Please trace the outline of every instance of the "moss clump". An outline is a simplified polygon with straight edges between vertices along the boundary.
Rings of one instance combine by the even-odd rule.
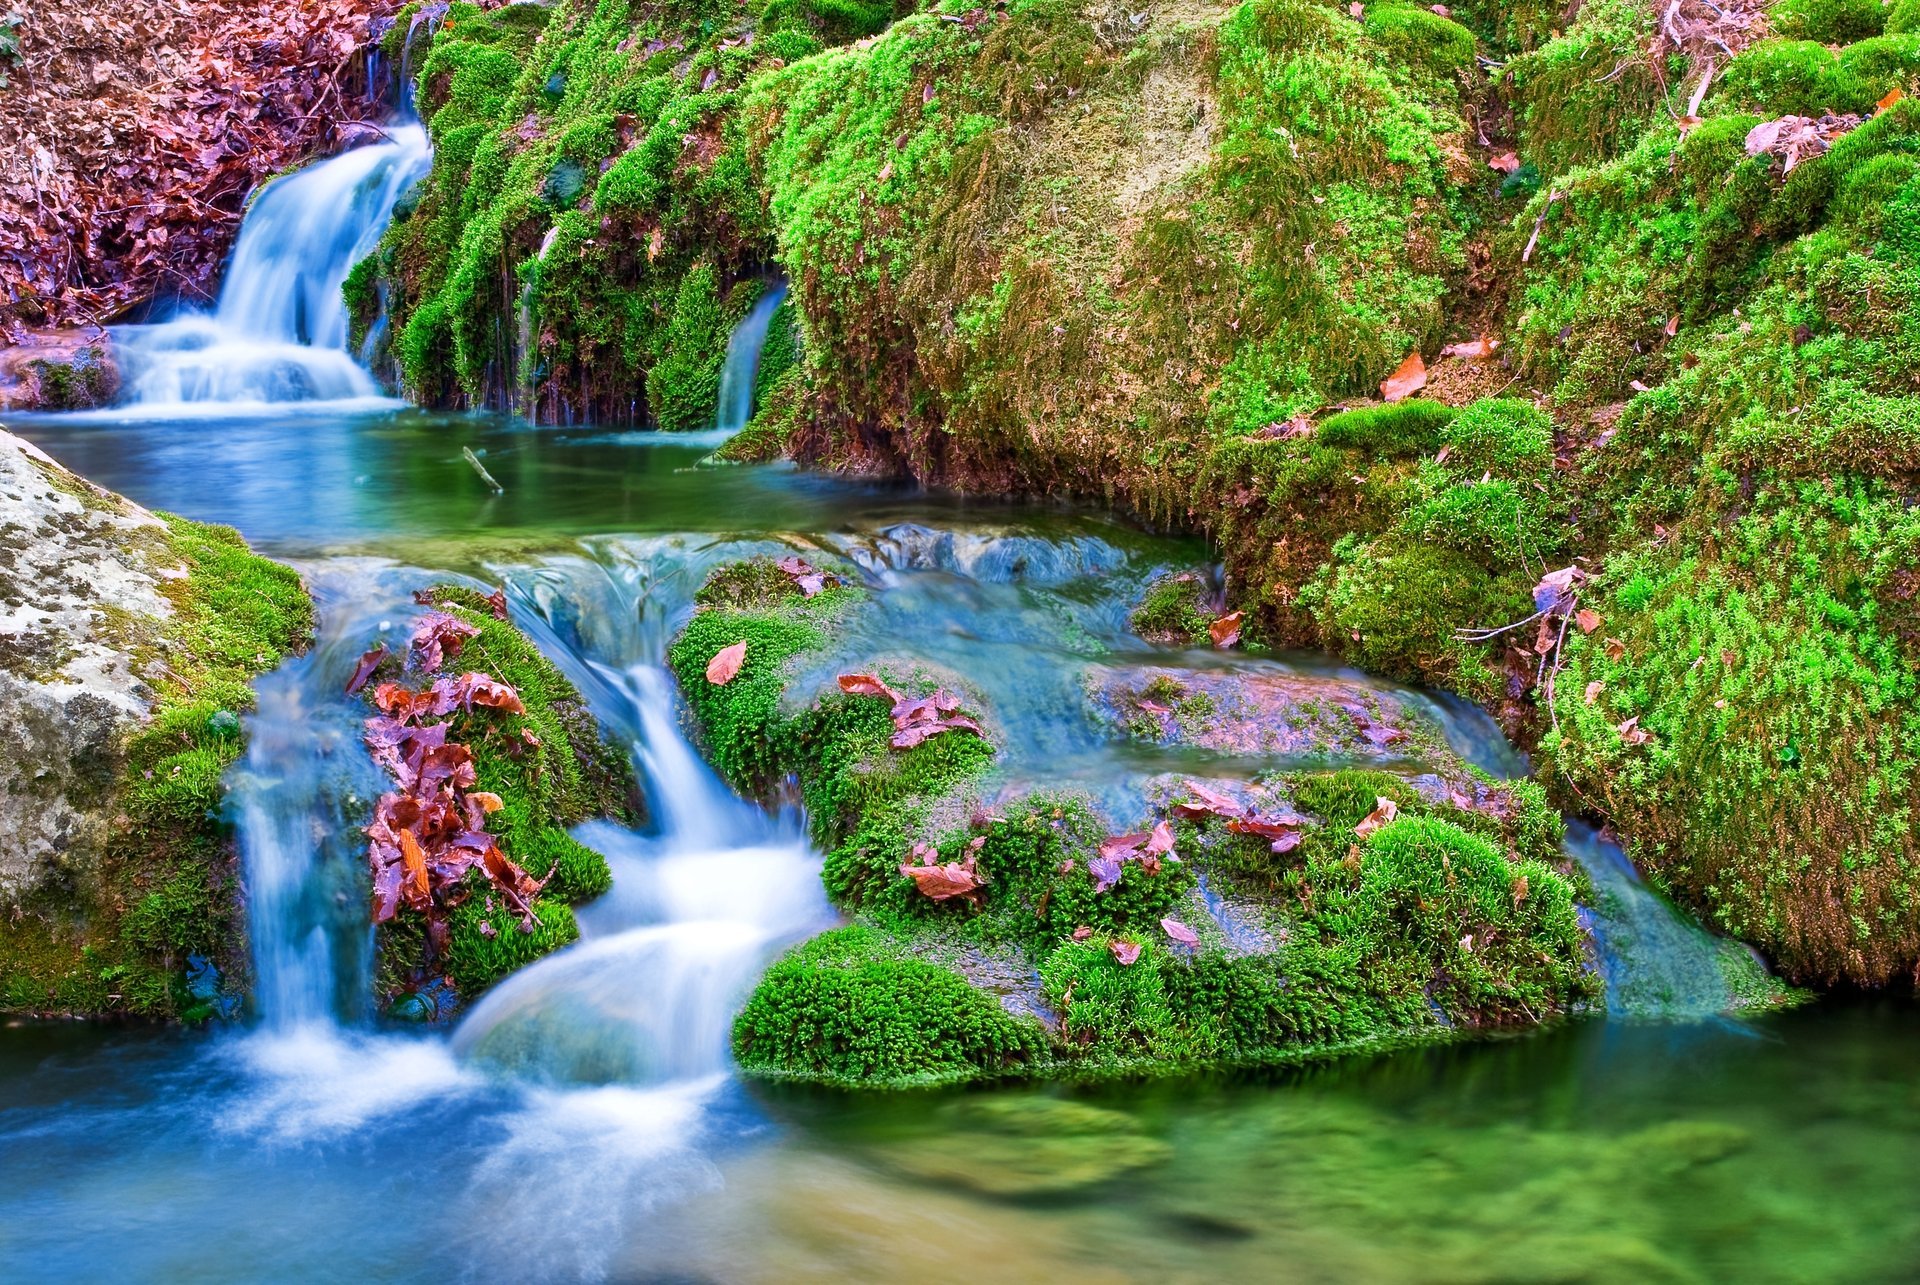
[[[1038,1022],[1009,1015],[991,998],[945,967],[914,957],[887,935],[867,927],[851,926],[825,933],[796,948],[768,970],[733,1026],[733,1048],[741,1067],[751,1073],[867,1088],[927,1085],[1019,1074],[1047,1056],[1047,1038]]]
[[[56,411],[88,409],[109,404],[119,389],[118,370],[109,362],[106,350],[100,347],[77,347],[66,361],[40,358],[25,363],[25,369],[32,377],[36,391],[32,404],[43,410]]]
[[[1879,0],[1780,0],[1768,9],[1768,26],[1778,35],[1792,39],[1844,45],[1881,34],[1890,16],[1888,7]]]
[[[603,894],[612,884],[605,858],[571,836],[570,828],[595,817],[635,821],[640,799],[627,756],[608,742],[582,698],[565,676],[511,622],[497,619],[479,592],[460,586],[438,586],[420,595],[423,602],[480,630],[447,663],[447,671],[480,670],[515,688],[526,711],[522,715],[481,707],[451,714],[447,740],[469,746],[479,789],[499,795],[504,806],[488,818],[488,829],[507,856],[536,879],[550,880],[535,902],[531,932],[477,873],[468,875],[470,892],[450,914],[450,944],[444,959],[429,959],[424,934],[406,916],[383,929],[376,991],[384,1004],[400,1004],[445,976],[468,1001],[515,969],[578,938],[570,906]]]
[[[695,266],[681,280],[670,319],[663,334],[661,356],[649,370],[647,378],[648,399],[661,428],[672,430],[690,430],[712,426],[728,336],[712,267],[704,264]]]
[[[86,885],[31,895],[0,944],[0,1010],[33,1012],[116,1013],[198,1020],[232,1008],[247,967],[232,830],[221,809],[223,775],[243,751],[239,714],[253,707],[252,680],[310,640],[313,607],[295,571],[252,554],[236,531],[163,515],[165,533],[147,553],[156,568],[184,568],[185,574],[159,584],[173,611],[168,617],[124,623],[137,669],[149,676],[150,709],[146,724],[130,737],[101,787],[100,807],[119,809],[121,838]],[[200,985],[188,982],[195,961]]]
[[[1129,624],[1136,634],[1151,642],[1175,645],[1198,645],[1208,640],[1213,614],[1208,610],[1210,597],[1205,577],[1195,570],[1165,573],[1154,580],[1129,615]]]

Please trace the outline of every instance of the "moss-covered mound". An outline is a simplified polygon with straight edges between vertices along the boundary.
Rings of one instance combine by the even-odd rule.
[[[1422,785],[1387,772],[1317,772],[1259,782],[1263,810],[1300,808],[1298,846],[1276,854],[1272,837],[1239,832],[1221,815],[1117,840],[1083,796],[1035,785],[1010,792],[994,784],[991,740],[961,728],[900,748],[898,720],[861,678],[817,694],[794,686],[843,614],[863,609],[863,591],[840,587],[812,597],[769,580],[764,595],[742,593],[761,579],[749,564],[718,571],[671,657],[712,760],[734,785],[767,798],[795,783],[825,856],[825,887],[854,923],[800,947],[768,971],[734,1028],[736,1056],[753,1073],[839,1083],[897,1085],[1021,1075],[1086,1075],[1280,1062],[1339,1048],[1437,1036],[1449,1027],[1533,1023],[1592,1004],[1598,996],[1573,903],[1578,878],[1561,869],[1559,820],[1535,786],[1498,787],[1449,757]],[[1203,876],[1230,908],[1216,917],[1197,889]],[[910,703],[925,681],[882,673]],[[739,670],[709,666],[744,642]],[[1383,798],[1398,819],[1378,824]]]
[[[158,520],[35,455],[25,458],[63,503],[36,532],[24,515],[37,498],[29,485],[8,495],[6,537],[37,545],[6,544],[6,597],[11,605],[41,607],[50,631],[70,628],[60,595],[78,593],[86,622],[66,634],[10,633],[4,686],[11,751],[38,756],[18,767],[38,776],[41,796],[9,802],[63,821],[57,860],[36,865],[27,825],[15,832],[12,859],[25,858],[29,881],[0,905],[0,1011],[200,1019],[235,1008],[244,989],[247,957],[236,853],[222,802],[222,776],[243,751],[241,714],[254,706],[251,681],[310,640],[313,607],[295,571],[252,554],[235,531],[162,515]],[[71,553],[100,549],[92,583],[58,579],[29,583],[50,550],[63,544]],[[63,712],[50,715],[28,692],[36,688],[56,694]],[[149,581],[154,599],[142,606],[128,588]],[[58,756],[70,733],[79,747],[70,765]],[[136,704],[112,701],[122,675]],[[64,721],[59,730],[39,726],[49,716]]]
[[[640,799],[628,757],[608,741],[575,688],[520,630],[493,610],[485,596],[471,589],[443,585],[417,595],[422,605],[478,631],[447,652],[438,667],[405,672],[402,656],[388,657],[374,673],[373,693],[379,680],[424,684],[436,678],[477,671],[510,686],[521,711],[474,702],[448,714],[445,740],[471,751],[474,790],[497,796],[499,807],[487,815],[486,830],[506,858],[542,886],[523,908],[492,884],[483,870],[469,870],[460,886],[439,899],[431,916],[404,908],[380,930],[377,999],[402,1017],[435,1018],[451,1011],[454,1000],[470,1001],[500,978],[579,937],[571,906],[598,896],[612,885],[606,859],[571,836],[568,828],[597,817],[633,822]],[[435,942],[430,921],[444,923],[445,939]]]

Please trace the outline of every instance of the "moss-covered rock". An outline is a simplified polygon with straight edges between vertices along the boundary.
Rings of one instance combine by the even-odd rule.
[[[313,609],[296,572],[253,555],[235,532],[147,512],[83,481],[16,437],[0,434],[0,594],[13,621],[0,658],[0,703],[6,711],[5,773],[0,778],[0,916],[0,1011],[199,1018],[233,1006],[245,977],[246,954],[233,838],[221,810],[222,776],[242,750],[241,714],[252,707],[251,680],[308,641]]]
[[[472,751],[476,790],[499,796],[502,806],[488,817],[487,829],[507,858],[545,886],[530,904],[530,918],[517,914],[478,871],[469,873],[463,894],[451,898],[445,949],[433,947],[424,916],[404,910],[381,929],[376,999],[406,1017],[438,1017],[452,1012],[443,990],[447,982],[461,1001],[470,1001],[509,973],[578,939],[572,906],[606,893],[612,882],[606,859],[569,834],[569,829],[592,818],[635,822],[642,802],[627,754],[609,741],[576,689],[510,620],[501,619],[482,594],[468,588],[443,584],[416,595],[423,607],[445,613],[477,630],[438,671],[420,671],[418,679],[477,670],[513,687],[525,712],[511,712],[478,704],[451,713],[445,738]],[[376,677],[403,679],[400,657],[386,659]]]
[[[1257,783],[1266,805],[1311,809],[1297,855],[1215,821],[1169,828],[1144,857],[1145,834],[1118,841],[1085,797],[1035,780],[1010,789],[992,779],[992,743],[969,731],[949,732],[901,750],[885,699],[798,686],[844,614],[868,609],[863,590],[835,589],[810,599],[750,561],[717,570],[698,596],[704,604],[672,647],[672,662],[714,763],[737,785],[766,797],[797,790],[825,856],[825,888],[854,924],[797,949],[769,970],[735,1027],[736,1054],[752,1073],[878,1086],[1041,1074],[1076,1076],[1282,1062],[1338,1048],[1433,1037],[1451,1026],[1525,1023],[1588,1006],[1597,996],[1572,898],[1580,885],[1559,856],[1560,821],[1534,786],[1499,787],[1452,758],[1433,729],[1348,691],[1342,731],[1299,720],[1304,757],[1342,758],[1360,744],[1438,765],[1424,774],[1318,772]],[[1208,748],[1269,755],[1270,708],[1239,695],[1210,711]],[[936,900],[906,868],[933,865],[967,873],[971,890]],[[1397,800],[1406,818],[1363,842],[1355,830],[1385,796]],[[743,666],[723,683],[708,678],[709,662],[744,641]],[[1197,890],[1203,874],[1230,907],[1217,913]],[[1167,924],[1196,926],[1198,947],[1178,946]],[[924,678],[884,674],[913,696]]]

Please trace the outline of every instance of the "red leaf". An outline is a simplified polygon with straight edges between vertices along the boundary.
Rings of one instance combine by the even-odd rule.
[[[1426,385],[1427,381],[1426,369],[1420,354],[1417,350],[1408,355],[1389,377],[1381,385],[1382,400],[1391,403],[1403,400]]]
[[[1365,839],[1395,820],[1398,812],[1397,804],[1385,797],[1376,797],[1376,808],[1355,827],[1354,832],[1358,837]]]
[[[509,614],[504,584],[485,599],[486,603],[495,618],[501,621],[509,620]]]
[[[1496,155],[1488,160],[1487,164],[1491,169],[1504,174],[1511,174],[1520,168],[1521,161],[1514,152],[1508,151]]]
[[[1142,948],[1139,944],[1117,940],[1110,943],[1109,949],[1114,959],[1123,966],[1131,966],[1139,959]]]
[[[1441,349],[1441,356],[1458,358],[1466,360],[1483,360],[1492,356],[1500,346],[1501,340],[1481,336],[1469,341],[1447,345]]]
[[[1164,916],[1159,923],[1170,939],[1185,945],[1196,946],[1199,940],[1197,933],[1178,919]]]
[[[378,665],[388,654],[388,648],[383,643],[362,654],[345,689],[347,695],[357,694],[371,678]]]
[[[838,683],[842,691],[849,694],[881,697],[897,705],[901,698],[890,686],[876,676],[864,674],[845,674],[838,677]]]
[[[1231,648],[1240,641],[1244,612],[1236,611],[1217,618],[1209,627],[1210,636],[1214,645],[1220,648]]]
[[[726,685],[736,677],[744,663],[747,647],[747,641],[743,640],[720,650],[709,662],[705,671],[705,678],[715,686]]]
[[[424,672],[432,672],[439,669],[446,659],[457,656],[467,640],[480,632],[478,628],[447,614],[435,612],[422,617],[416,622],[410,645],[413,659]]]
[[[1242,816],[1247,812],[1246,807],[1230,797],[1203,784],[1190,780],[1185,783],[1187,788],[1196,798],[1198,802],[1182,802],[1174,806],[1174,811],[1186,819],[1197,820],[1209,815],[1228,818]]]

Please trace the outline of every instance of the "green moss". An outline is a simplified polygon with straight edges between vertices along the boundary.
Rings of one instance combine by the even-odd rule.
[[[1198,645],[1207,641],[1213,616],[1208,610],[1206,581],[1199,573],[1190,570],[1163,574],[1155,579],[1129,615],[1129,623],[1134,632],[1149,641],[1178,645]]]
[[[450,915],[451,945],[442,966],[464,998],[473,998],[509,972],[577,938],[570,906],[605,893],[613,882],[605,858],[569,835],[569,828],[600,816],[628,822],[635,820],[639,795],[626,754],[608,741],[572,683],[513,624],[495,617],[478,591],[458,586],[437,586],[423,595],[433,606],[479,629],[447,668],[482,671],[516,689],[527,712],[518,715],[480,707],[451,716],[448,737],[472,750],[478,789],[499,795],[505,806],[489,817],[488,829],[508,856],[536,879],[551,879],[534,905],[533,932],[522,931],[519,916],[490,893],[483,878],[472,875],[473,893]],[[382,1001],[392,1005],[435,979],[424,955],[424,936],[403,926],[383,932],[378,985]]]
[[[213,1010],[187,988],[189,959],[208,959],[232,993],[247,971],[232,831],[221,811],[222,776],[243,749],[236,714],[253,708],[251,680],[309,641],[313,608],[295,571],[252,554],[235,531],[167,516],[165,535],[150,552],[155,567],[184,566],[186,575],[160,582],[173,614],[154,621],[122,622],[138,670],[149,677],[149,720],[124,746],[98,805],[119,808],[122,838],[87,885],[29,897],[0,947],[0,1004],[11,1010],[202,1017]]]
[[[105,348],[83,346],[75,349],[69,359],[60,361],[38,358],[24,364],[26,371],[32,375],[37,391],[37,408],[50,411],[86,409],[109,404],[118,388],[118,375],[107,361]]]
[[[1888,8],[1878,0],[1780,0],[1767,11],[1769,29],[1789,39],[1818,41],[1824,44],[1846,44],[1880,34],[1889,17]]]
[[[1037,1022],[1010,1016],[991,998],[942,966],[912,957],[883,933],[853,925],[814,938],[771,966],[733,1025],[734,1057],[748,1073],[801,1078],[864,1087],[901,1087],[1014,1074],[1045,1055],[1048,1041]]]
[[[1472,33],[1457,23],[1409,2],[1368,5],[1363,16],[1365,30],[1396,64],[1441,77],[1460,77],[1471,71],[1476,47]]]

